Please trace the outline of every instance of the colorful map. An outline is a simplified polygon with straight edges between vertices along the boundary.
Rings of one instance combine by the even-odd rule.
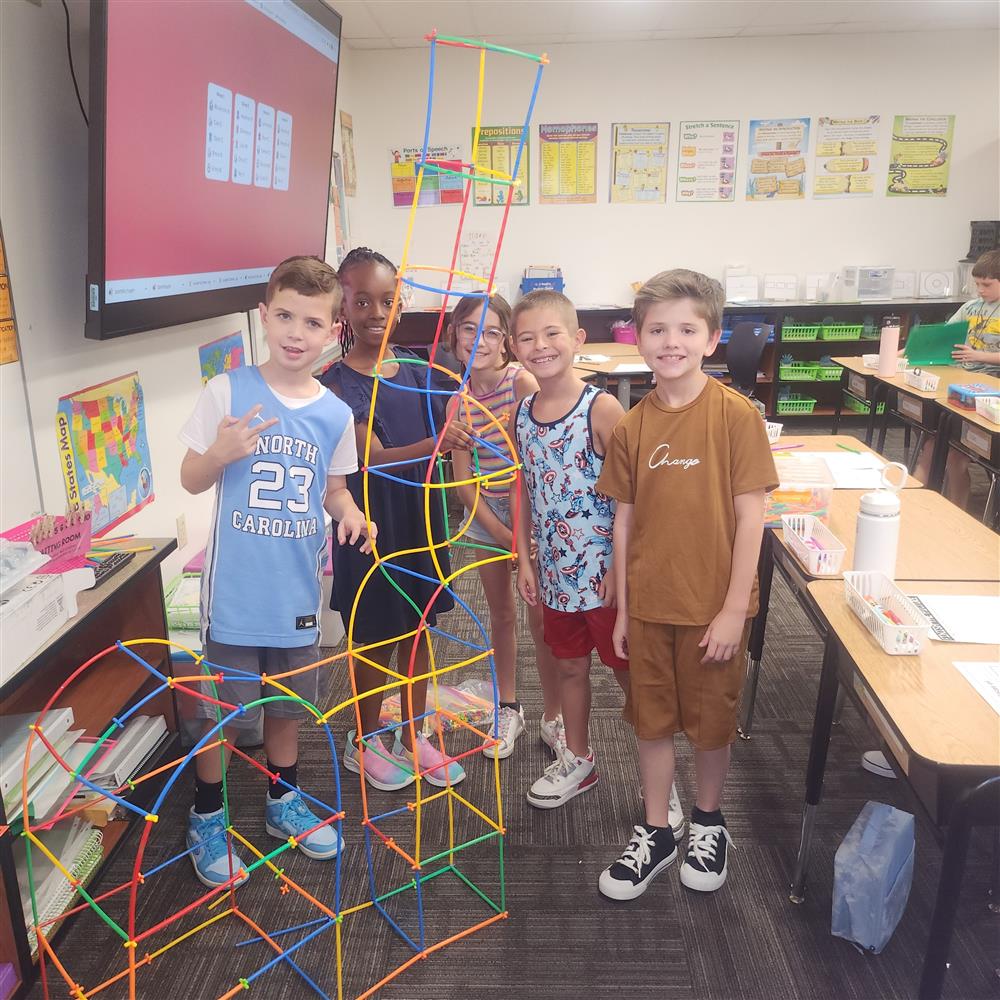
[[[59,456],[69,505],[88,504],[92,511],[92,529],[95,537],[107,531],[154,499],[153,485],[142,389],[137,371],[62,397],[59,401],[56,419]]]
[[[242,333],[238,332],[217,339],[199,347],[199,356],[201,371],[202,385],[219,374],[246,366]]]

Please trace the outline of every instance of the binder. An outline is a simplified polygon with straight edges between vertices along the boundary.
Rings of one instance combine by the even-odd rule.
[[[0,795],[7,800],[13,788],[19,788],[22,780],[25,754],[30,733],[29,726],[38,723],[38,713],[0,716]],[[48,710],[42,723],[42,729],[47,740],[55,746],[57,740],[69,730],[74,721],[72,707]],[[41,739],[36,737],[31,748],[29,769],[37,764],[43,754],[51,756]]]
[[[904,349],[909,366],[951,365],[955,363],[952,357],[954,346],[965,342],[968,330],[968,322],[963,321],[954,323],[920,325],[910,329]]]

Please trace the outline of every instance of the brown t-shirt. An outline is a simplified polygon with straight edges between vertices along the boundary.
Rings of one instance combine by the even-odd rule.
[[[761,415],[746,398],[711,378],[694,402],[679,408],[667,407],[652,391],[617,424],[596,488],[605,495],[635,506],[628,550],[627,575],[630,617],[646,621],[682,625],[708,625],[722,608],[730,581],[736,522],[733,497],[750,491],[775,489],[778,479]],[[748,615],[755,614],[759,603],[755,579]]]

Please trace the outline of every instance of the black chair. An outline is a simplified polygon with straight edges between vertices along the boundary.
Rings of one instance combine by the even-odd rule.
[[[761,407],[754,397],[760,360],[767,342],[773,331],[774,326],[746,321],[736,323],[726,347],[726,362],[732,381],[732,387]]]

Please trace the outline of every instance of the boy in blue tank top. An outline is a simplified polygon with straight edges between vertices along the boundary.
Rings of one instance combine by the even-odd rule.
[[[312,368],[324,347],[337,336],[342,293],[336,272],[317,257],[291,257],[273,271],[260,311],[270,357],[261,366],[236,369],[211,379],[179,437],[189,447],[181,466],[181,485],[195,495],[215,487],[215,502],[202,582],[201,612],[203,649],[208,662],[243,673],[273,675],[309,665],[321,659],[318,644],[325,509],[335,521],[340,544],[361,542],[366,552],[375,533],[346,489],[346,476],[358,470],[352,411],[312,377]],[[298,727],[306,712],[296,700],[275,700],[264,705],[264,744],[271,780],[264,810],[267,834],[282,840],[294,837],[305,856],[322,860],[334,858],[342,847],[338,832],[309,809],[297,783]],[[207,886],[240,885],[248,877],[241,859],[232,849],[223,808],[221,755],[213,751],[197,755],[195,801],[189,815],[187,843],[197,878]],[[246,705],[262,697],[259,680],[225,680],[217,685],[218,699],[230,706]],[[316,705],[319,687],[319,670],[309,670],[282,680],[299,698]],[[223,730],[228,740],[258,724],[262,705],[235,717]],[[215,702],[197,700],[197,715],[215,722]],[[270,687],[264,694],[269,697],[281,693]],[[215,698],[210,684],[203,693]]]

